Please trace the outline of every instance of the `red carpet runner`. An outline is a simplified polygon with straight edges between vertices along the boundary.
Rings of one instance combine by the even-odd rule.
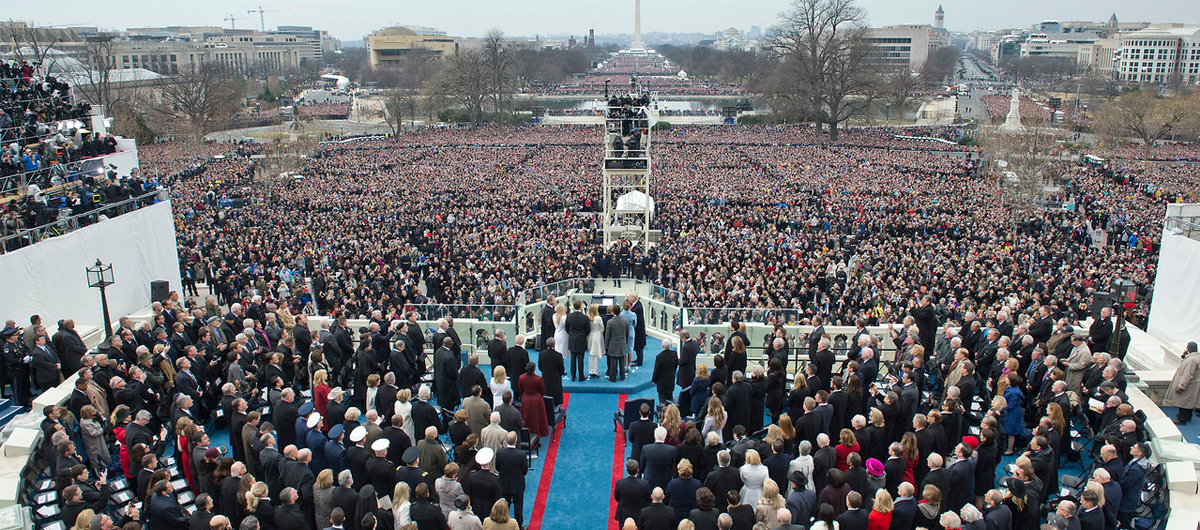
[[[612,489],[615,488],[615,483],[623,477],[625,459],[624,457],[626,444],[625,439],[625,434],[622,426],[617,425],[615,436],[613,461],[612,476],[610,488],[610,504],[608,522],[608,530],[619,530],[618,522],[615,519],[617,504],[612,495]],[[620,394],[618,398],[617,410],[623,410],[628,396],[627,394]]]
[[[551,485],[555,462],[561,441],[563,425],[560,423],[551,434],[555,441],[547,445],[547,451],[544,457],[541,475],[536,498],[528,526],[528,530],[540,530],[542,519],[544,514],[549,490]],[[570,394],[566,393],[564,397],[563,408],[567,409],[570,399]]]

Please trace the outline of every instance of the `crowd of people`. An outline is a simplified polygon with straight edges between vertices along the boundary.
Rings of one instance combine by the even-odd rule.
[[[771,321],[800,323],[825,313],[833,325],[851,325],[862,315],[871,323],[893,321],[922,294],[933,293],[944,317],[1009,309],[1015,323],[1029,319],[1040,304],[1077,315],[1095,290],[1122,274],[1148,288],[1154,276],[1163,201],[1195,200],[1194,167],[1130,163],[1106,166],[1058,164],[1075,209],[1032,212],[1015,204],[1000,186],[981,173],[974,148],[905,138],[938,131],[879,128],[846,131],[838,144],[804,127],[692,127],[654,133],[654,227],[663,231],[659,244],[648,251],[630,244],[603,250],[599,228],[600,180],[594,168],[602,153],[596,127],[547,127],[521,130],[423,130],[392,139],[324,145],[309,159],[304,178],[255,183],[246,145],[192,178],[180,178],[171,188],[180,215],[181,264],[196,277],[206,279],[221,302],[256,294],[277,298],[297,313],[397,314],[421,304],[512,305],[527,288],[576,277],[636,277],[676,292],[669,303],[690,308],[692,322],[717,323],[734,316],[759,319],[762,310],[795,316]],[[251,196],[254,211],[215,207],[210,199],[235,192]],[[143,167],[176,169],[178,165],[153,162]],[[945,156],[942,151],[966,152],[967,158]],[[759,310],[755,315],[726,308]]]
[[[717,96],[741,95],[745,94],[745,87],[741,84],[721,82],[674,75],[647,75],[637,74],[637,79],[640,89],[656,92],[660,95]],[[584,78],[570,77],[556,84],[526,87],[523,93],[535,95],[554,96],[582,96],[593,97],[604,92],[606,85],[616,92],[627,86],[633,76],[629,74],[610,75],[606,74],[586,75]]]
[[[36,316],[24,330],[11,321],[2,331],[4,381],[20,404],[72,374],[80,375],[67,406],[45,408],[43,456],[54,473],[65,523],[80,530],[141,521],[153,528],[411,528],[511,528],[523,526],[528,452],[549,432],[565,379],[620,378],[643,361],[647,320],[636,295],[606,310],[547,299],[540,312],[537,352],[525,350],[526,337],[497,332],[487,346],[490,375],[475,355],[465,359],[451,313],[424,331],[415,310],[423,304],[513,305],[532,287],[572,278],[635,277],[669,288],[675,304],[691,308],[689,322],[674,322],[683,343],[664,341],[651,369],[660,407],[646,406],[628,428],[629,476],[614,485],[618,524],[637,529],[795,527],[853,530],[941,528],[1035,529],[1048,506],[1055,529],[1108,530],[1127,527],[1149,470],[1144,430],[1124,394],[1123,331],[1104,312],[1086,332],[1080,328],[1094,292],[1121,275],[1147,287],[1153,277],[1163,202],[1197,200],[1193,166],[1166,166],[1145,161],[1056,166],[1074,209],[1029,212],[984,174],[973,148],[910,139],[954,134],[953,130],[849,129],[836,144],[817,130],[795,127],[684,127],[653,133],[655,222],[662,239],[648,251],[628,242],[605,251],[598,227],[600,127],[424,130],[389,139],[322,145],[308,157],[301,179],[259,175],[256,144],[147,147],[140,152],[146,179],[169,184],[176,215],[184,297],[206,282],[212,294],[198,305],[175,293],[154,305],[150,322],[122,321],[113,338],[90,354],[68,320],[52,335]],[[793,337],[778,325],[760,362],[752,362],[744,321],[817,326],[809,337]],[[725,322],[731,326],[709,368],[697,359],[702,346],[686,327]],[[1098,463],[1084,481],[1058,488],[1059,461],[1073,456]],[[847,361],[836,367],[825,324],[860,328],[846,343]],[[195,496],[195,514],[186,515],[164,464],[168,454]],[[891,323],[892,359],[864,326]],[[1072,444],[1071,427],[1090,430],[1095,441],[1083,453]],[[132,491],[133,504],[110,501],[118,474]],[[229,455],[212,445],[212,435],[229,432]],[[1011,477],[997,468],[1005,454],[1016,457]],[[803,367],[789,364],[794,349],[808,354]],[[371,323],[354,332],[346,321],[357,316]],[[330,315],[312,330],[309,315]]]
[[[792,337],[778,328],[766,363],[747,362],[745,324],[733,320],[725,350],[714,357],[712,368],[697,360],[698,345],[684,332],[678,353],[666,342],[655,366],[658,407],[643,400],[625,413],[636,417],[625,430],[629,448],[625,477],[614,484],[615,520],[625,530],[814,528],[848,530],[890,529],[1103,530],[1132,527],[1146,484],[1154,481],[1147,435],[1125,392],[1124,363],[1104,351],[1113,328],[1108,313],[1085,333],[1044,305],[1031,325],[1014,327],[1002,313],[996,319],[968,313],[963,320],[940,321],[928,296],[908,312],[904,328],[891,334],[898,350],[894,359],[880,360],[880,337],[857,333],[846,361],[838,365],[821,321],[808,337]],[[788,358],[792,348],[804,352],[807,363],[788,385]],[[1185,407],[1195,403],[1198,380],[1194,370],[1183,382]],[[1083,477],[1060,476],[1060,467],[1079,460]]]
[[[986,110],[993,120],[1003,120],[1008,114],[1010,109],[1011,95],[997,94],[990,94],[981,97],[986,106]],[[1018,109],[1022,120],[1040,118],[1044,120],[1049,118],[1049,111],[1042,108],[1042,105],[1026,96],[1021,95]]]
[[[50,75],[46,75],[40,65],[29,61],[9,61],[0,62],[0,172],[0,179],[22,173],[31,173],[25,180],[39,183],[48,173],[47,168],[110,152],[114,143],[111,136],[102,137],[72,123],[69,128],[55,126],[60,122],[86,119],[90,113],[90,104],[73,104],[69,86]],[[0,192],[7,193],[13,191],[13,186],[6,184]]]
[[[530,454],[549,433],[546,400],[562,404],[561,382],[539,376],[520,335],[510,344],[500,332],[495,341],[507,351],[493,356],[494,371],[485,377],[476,355],[461,363],[462,343],[450,320],[423,331],[412,313],[406,320],[374,320],[355,334],[341,317],[311,330],[307,319],[260,297],[219,307],[211,300],[202,306],[175,293],[153,305],[153,317],[141,323],[122,317],[112,337],[90,352],[70,320],[60,321],[53,336],[35,314],[25,328],[10,319],[2,331],[5,386],[20,404],[76,373],[74,390],[64,405],[43,408],[43,442],[34,458],[49,466],[63,523],[71,529],[151,528],[274,529],[408,529],[482,528],[516,529],[524,519],[524,489]],[[535,360],[549,371],[548,357],[558,355],[552,347]],[[228,433],[228,446],[213,443],[218,433]],[[425,343],[439,344],[429,362]],[[527,428],[533,439],[517,438]],[[420,380],[432,373],[432,387]]]
[[[594,307],[567,309],[547,299],[538,352],[525,349],[526,337],[497,331],[487,346],[490,375],[483,371],[479,355],[465,356],[452,317],[423,330],[415,313],[391,319],[376,311],[367,325],[352,332],[343,313],[318,325],[259,295],[221,306],[210,298],[202,307],[172,291],[143,323],[122,318],[112,338],[90,353],[68,319],[52,335],[35,314],[24,329],[10,320],[0,332],[8,386],[20,403],[75,373],[74,389],[64,406],[43,408],[43,444],[37,455],[52,471],[63,523],[73,529],[147,528],[293,528],[418,529],[523,528],[528,461],[552,426],[552,413],[564,404],[562,382],[568,356],[572,379],[587,378],[584,352],[605,351],[611,379],[642,360],[646,332],[637,325],[636,295],[628,296],[603,327]],[[928,295],[909,310],[888,339],[860,331],[840,364],[818,316],[813,333],[799,338],[778,327],[764,360],[749,357],[745,322],[729,321],[729,337],[708,368],[686,328],[655,356],[652,379],[659,397],[628,411],[626,476],[613,484],[616,523],[629,530],[765,528],[1036,530],[1044,518],[1055,530],[1129,529],[1152,471],[1145,430],[1127,397],[1123,362],[1105,352],[1114,328],[1107,311],[1085,331],[1046,304],[1030,324],[1014,326],[1006,313],[942,320]],[[1061,462],[1075,459],[1086,472],[1082,479],[1059,479]],[[896,345],[895,358],[881,359],[884,339]],[[221,431],[229,434],[228,453],[212,441]],[[793,349],[804,353],[804,367],[790,365]],[[1194,381],[1183,381],[1194,404]]]

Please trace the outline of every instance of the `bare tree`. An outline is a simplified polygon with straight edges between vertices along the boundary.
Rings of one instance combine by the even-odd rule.
[[[1044,120],[1027,124],[1024,131],[1017,133],[1006,132],[993,128],[982,138],[982,144],[989,159],[994,161],[988,165],[994,176],[1009,197],[1006,202],[1013,208],[1013,222],[1019,223],[1030,219],[1043,204],[1045,186],[1058,185],[1062,170],[1054,155],[1058,145],[1051,129],[1045,126]]]
[[[415,89],[398,89],[387,95],[383,103],[385,121],[394,135],[403,132],[403,123],[406,116],[411,120],[417,117],[419,109],[419,96]]]
[[[1149,148],[1159,141],[1176,135],[1193,136],[1200,131],[1200,100],[1186,90],[1179,90],[1168,96],[1161,96],[1153,92],[1141,90],[1126,93],[1101,106],[1097,114],[1097,119],[1100,129],[1111,136],[1119,138],[1132,137],[1139,139]]]
[[[795,83],[791,99],[808,101],[814,117],[830,126],[829,137],[836,141],[840,123],[861,112],[868,106],[872,83],[879,78],[872,74],[872,48],[866,40],[864,24],[865,12],[851,0],[794,0],[790,10],[784,13],[767,46],[779,61],[794,64]]]
[[[223,125],[235,110],[239,99],[238,87],[228,71],[219,65],[210,62],[187,70],[174,77],[166,79],[158,86],[160,94],[158,103],[154,109],[158,114],[174,122],[196,140]]]
[[[451,59],[448,68],[442,71],[436,83],[436,92],[447,100],[455,102],[467,109],[472,123],[479,123],[482,118],[485,105],[489,96],[489,77],[483,52],[476,50],[466,50],[459,53]]]
[[[483,65],[487,75],[487,91],[495,113],[498,127],[503,124],[505,106],[511,101],[514,90],[514,72],[517,66],[511,47],[505,40],[503,31],[493,27],[484,37],[483,56]]]
[[[56,62],[55,57],[50,53],[62,40],[63,31],[71,31],[37,27],[32,23],[10,21],[4,24],[9,33],[9,37],[14,45],[13,55],[16,61],[27,61],[40,65],[43,72],[50,72]]]
[[[882,70],[879,88],[881,103],[894,111],[896,116],[902,119],[907,104],[910,99],[910,95],[920,83],[920,78],[906,65],[893,65]]]
[[[85,45],[85,61],[87,68],[78,74],[82,82],[75,86],[82,96],[93,104],[104,106],[110,112],[114,112],[119,103],[124,99],[119,89],[119,84],[115,79],[116,65],[111,62],[112,52],[112,36],[98,36],[87,41]]]

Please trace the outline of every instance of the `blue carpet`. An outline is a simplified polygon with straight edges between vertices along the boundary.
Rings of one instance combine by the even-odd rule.
[[[546,502],[541,529],[586,529],[605,528],[610,504],[613,447],[615,436],[611,419],[617,403],[617,395],[572,394],[569,402],[567,426],[562,432],[550,490]],[[531,505],[535,494],[527,493],[527,503]]]
[[[1183,441],[1190,443],[1200,443],[1200,419],[1194,415],[1192,421],[1185,425],[1177,425],[1183,436]],[[1177,417],[1178,411],[1177,407],[1162,406],[1161,409],[1169,418],[1173,418]]]
[[[647,336],[647,343],[643,351],[643,366],[637,368],[622,381],[610,382],[605,376],[607,368],[605,359],[601,357],[598,368],[601,379],[573,382],[569,381],[570,362],[569,358],[564,361],[569,375],[563,382],[565,392],[576,394],[583,393],[631,394],[652,387],[650,379],[657,354],[662,351],[662,340]]]

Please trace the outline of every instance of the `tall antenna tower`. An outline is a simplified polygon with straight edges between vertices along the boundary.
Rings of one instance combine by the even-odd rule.
[[[650,194],[651,177],[653,165],[650,154],[651,140],[651,129],[656,120],[652,114],[655,95],[638,86],[637,79],[634,75],[630,81],[628,94],[618,96],[609,93],[606,83],[603,182],[603,220],[604,248],[610,248],[614,243],[624,240],[643,244],[645,249],[658,242],[658,231],[652,231],[650,227],[654,212],[654,201]]]

